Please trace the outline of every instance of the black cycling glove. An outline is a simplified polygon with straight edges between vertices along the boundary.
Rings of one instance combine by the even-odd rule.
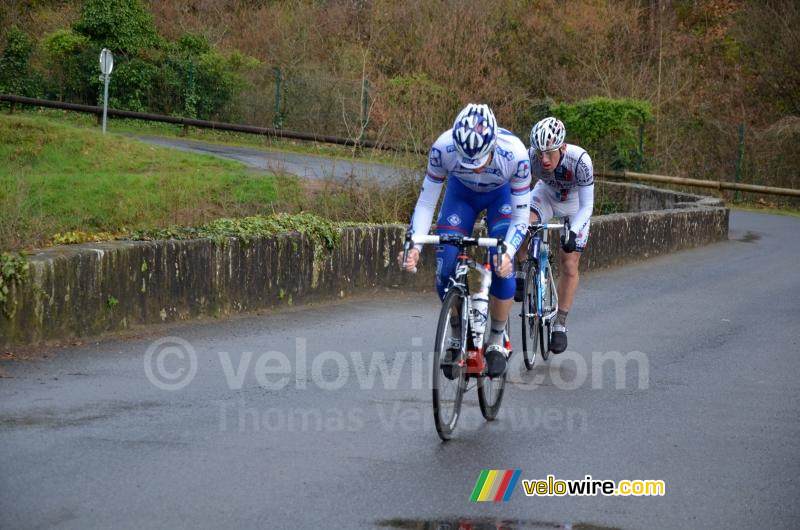
[[[576,249],[576,240],[577,234],[573,231],[569,231],[569,238],[565,240],[565,236],[563,235],[560,237],[562,249],[568,253],[574,252]]]

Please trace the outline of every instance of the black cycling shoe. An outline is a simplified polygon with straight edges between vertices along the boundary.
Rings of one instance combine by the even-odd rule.
[[[550,341],[550,351],[556,355],[565,351],[568,343],[566,329],[564,326],[559,325],[555,325],[551,334]]]
[[[485,357],[487,368],[487,374],[490,378],[494,378],[503,376],[507,367],[507,351],[500,345],[493,344],[488,346],[485,353]]]

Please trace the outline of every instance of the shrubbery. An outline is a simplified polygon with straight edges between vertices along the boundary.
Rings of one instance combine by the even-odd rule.
[[[640,133],[638,128],[653,118],[650,102],[628,99],[616,100],[608,98],[596,97],[569,104],[563,103],[552,106],[552,112],[564,122],[568,135],[567,142],[578,144],[589,151],[595,161],[607,164],[613,169],[640,169],[642,161],[639,145]]]
[[[151,15],[140,0],[85,0],[80,18],[71,29],[59,29],[45,36],[37,43],[22,31],[14,29],[9,33],[0,62],[0,92],[95,105],[102,100],[102,84],[99,79],[98,57],[102,48],[111,49],[116,63],[109,84],[110,107],[207,119],[235,120],[231,102],[245,85],[244,71],[258,64],[256,60],[237,52],[225,55],[210,45],[205,37],[187,33],[172,43],[159,36]]]

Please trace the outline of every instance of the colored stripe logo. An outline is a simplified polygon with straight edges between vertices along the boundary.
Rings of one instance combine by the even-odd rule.
[[[483,470],[480,475],[469,500],[472,501],[508,501],[510,498],[519,480],[521,470]]]

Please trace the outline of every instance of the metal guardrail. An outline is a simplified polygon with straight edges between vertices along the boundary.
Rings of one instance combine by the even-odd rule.
[[[626,171],[617,171],[610,170],[606,171],[595,171],[596,176],[665,183],[687,186],[700,187],[721,190],[735,190],[747,192],[781,195],[796,197],[800,197],[800,190],[796,189],[765,186],[722,181],[716,181],[648,174]]]
[[[114,109],[108,109],[108,115],[126,118],[167,123],[204,128],[270,136],[281,138],[321,142],[354,147],[358,146],[385,150],[400,151],[405,150],[399,147],[367,140],[360,141],[346,138],[289,131],[278,129],[161,115]],[[648,174],[626,171],[606,171],[595,171],[596,176],[665,183],[722,190],[735,190],[747,192],[780,195],[800,198],[800,190],[796,189],[716,181]],[[102,115],[102,107],[68,103],[11,95],[0,94],[0,100],[15,104],[29,105]]]
[[[399,147],[367,140],[355,140],[347,138],[290,131],[279,129],[211,121],[122,110],[109,108],[107,112],[108,116],[175,124],[179,125],[269,136],[280,138],[301,140],[355,147],[362,147],[386,150],[399,151]],[[13,105],[17,104],[50,108],[88,113],[102,116],[102,107],[31,98],[13,95],[0,94],[0,101],[8,102]]]

